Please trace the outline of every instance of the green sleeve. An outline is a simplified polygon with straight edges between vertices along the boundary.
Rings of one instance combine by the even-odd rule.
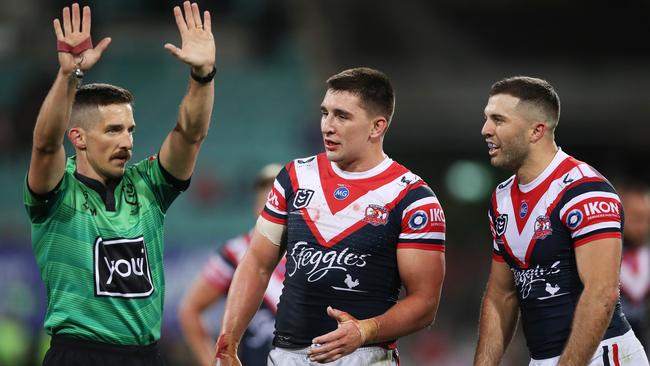
[[[166,212],[173,201],[177,198],[179,194],[187,189],[190,183],[190,179],[183,181],[174,177],[168,172],[164,168],[160,163],[158,157],[154,155],[135,164],[134,167],[138,173],[145,181],[156,197],[160,205],[163,212]]]

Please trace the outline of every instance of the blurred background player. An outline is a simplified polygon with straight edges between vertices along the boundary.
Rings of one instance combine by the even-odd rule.
[[[625,211],[625,219],[623,243],[623,255],[620,278],[621,286],[621,301],[622,309],[637,337],[643,345],[647,353],[648,329],[648,297],[650,290],[650,250],[648,246],[650,239],[650,186],[642,181],[629,179],[617,183],[616,187]]]
[[[210,366],[214,364],[214,341],[209,330],[212,327],[206,327],[201,317],[204,312],[227,294],[235,269],[240,262],[251,241],[252,235],[251,231],[230,240],[216,253],[209,260],[184,297],[179,308],[179,319],[186,339],[196,358],[201,366]],[[285,265],[285,258],[283,257],[272,276],[261,306],[254,317],[242,338],[239,350],[239,355],[243,364],[249,366],[265,366],[267,362],[267,357],[272,345],[275,315],[284,277]],[[260,171],[254,184],[255,188],[254,212],[257,216],[264,206],[276,176],[283,167],[278,164],[269,164]]]

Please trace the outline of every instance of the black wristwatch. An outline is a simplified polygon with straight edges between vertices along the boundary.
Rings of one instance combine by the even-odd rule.
[[[192,78],[199,83],[206,84],[212,81],[213,80],[216,73],[216,66],[213,66],[213,68],[211,72],[205,76],[203,77],[196,75],[191,69],[191,74],[190,72]]]

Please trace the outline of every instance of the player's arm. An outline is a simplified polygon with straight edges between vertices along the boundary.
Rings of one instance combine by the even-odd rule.
[[[474,362],[474,366],[482,366],[499,365],[503,355],[513,336],[519,316],[517,299],[513,276],[507,264],[501,261],[493,260],[485,294],[482,301],[479,325],[479,335]]]
[[[265,292],[271,276],[283,253],[280,244],[287,226],[271,223],[260,216],[249,247],[242,261],[237,267],[229,292],[220,334],[216,346],[216,353],[217,365],[241,365],[236,356],[238,344],[245,330],[261,304]]]
[[[204,82],[198,81],[191,76],[187,92],[180,105],[176,126],[168,135],[162,145],[159,156],[161,165],[175,178],[181,180],[186,180],[190,178],[194,169],[201,143],[207,135],[213,107],[214,95],[214,84],[212,80]],[[186,1],[183,5],[183,13],[179,7],[174,7],[174,15],[182,40],[182,46],[179,48],[169,43],[165,44],[165,48],[181,61],[191,66],[191,73],[198,78],[204,78],[212,74],[215,66],[215,44],[211,29],[211,20],[209,12],[205,11],[202,18],[197,4]]]
[[[438,308],[445,271],[445,261],[444,252],[440,251],[405,248],[397,250],[397,258],[399,273],[407,295],[383,314],[369,319],[359,320],[347,313],[336,309],[328,308],[328,314],[337,320],[339,324],[336,330],[316,338],[312,342],[321,345],[310,349],[310,360],[323,363],[331,362],[351,353],[359,347],[365,344],[371,344],[395,339],[426,327],[433,323]]]
[[[204,311],[219,300],[223,295],[223,289],[211,285],[201,274],[193,283],[181,302],[178,313],[181,326],[186,339],[190,347],[201,366],[208,366],[213,364],[214,356],[213,342],[208,332],[205,327],[201,317]]]
[[[86,71],[92,68],[110,42],[110,38],[105,38],[94,48],[89,48],[77,55],[64,51],[58,51],[59,69],[55,80],[42,105],[38,115],[34,129],[32,152],[28,177],[28,184],[31,191],[37,194],[46,194],[52,191],[62,179],[65,168],[65,154],[63,143],[65,132],[69,124],[73,102],[78,82],[73,73],[76,68]],[[67,7],[63,9],[63,22],[56,18],[53,23],[55,35],[58,42],[63,42],[72,47],[77,46],[90,37],[91,21],[91,12],[89,6],[83,7],[83,20],[80,11],[79,5],[74,3],[71,8]]]
[[[605,238],[592,241],[575,249],[576,261],[579,275],[584,287],[583,291],[576,307],[570,335],[559,361],[559,366],[578,365],[585,365],[591,359],[611,320],[612,314],[619,297],[619,281],[621,254],[622,248],[621,240],[617,238]]]

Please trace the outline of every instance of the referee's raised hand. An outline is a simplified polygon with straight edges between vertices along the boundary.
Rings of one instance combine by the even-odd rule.
[[[197,4],[186,1],[183,4],[183,12],[177,5],[173,10],[175,18],[181,37],[181,49],[170,43],[166,43],[164,46],[169,52],[182,61],[192,67],[193,73],[201,77],[208,75],[212,71],[215,64],[215,43],[211,28],[211,20],[209,11],[203,11],[203,20],[201,17],[201,13]]]
[[[83,6],[83,18],[80,12],[79,4],[75,3],[70,7],[64,7],[62,14],[62,23],[57,17],[53,22],[54,29],[57,40],[58,59],[60,64],[61,72],[67,75],[72,73],[75,69],[88,70],[100,59],[102,54],[111,42],[111,38],[107,37],[103,39],[93,48],[91,38],[91,10],[89,6]]]

